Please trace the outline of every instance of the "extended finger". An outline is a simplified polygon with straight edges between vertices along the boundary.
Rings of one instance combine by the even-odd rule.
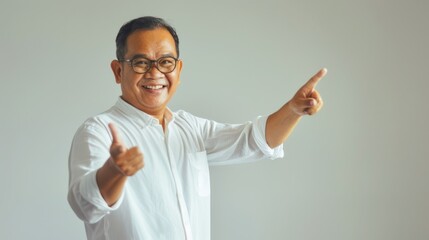
[[[112,122],[108,124],[108,126],[111,132],[112,136],[112,144],[121,144],[122,146],[122,141],[119,135],[119,133],[114,123]]]
[[[327,69],[325,68],[323,68],[317,72],[313,77],[311,77],[303,87],[309,89],[314,89],[319,81],[326,75],[327,71]]]

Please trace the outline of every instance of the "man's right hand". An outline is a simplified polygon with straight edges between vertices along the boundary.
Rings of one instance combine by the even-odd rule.
[[[127,149],[120,137],[118,132],[114,124],[110,123],[108,126],[112,134],[112,143],[110,149],[110,157],[101,168],[97,170],[96,178],[98,187],[101,194],[108,205],[111,206],[117,202],[120,197],[128,177],[133,175],[144,167],[143,155],[137,147],[134,147]]]
[[[124,176],[131,176],[144,167],[143,155],[137,147],[133,147],[129,149],[127,149],[119,135],[118,131],[116,127],[113,123],[109,123],[109,128],[111,132],[113,140],[110,149],[110,153],[111,157],[109,159],[114,167]]]

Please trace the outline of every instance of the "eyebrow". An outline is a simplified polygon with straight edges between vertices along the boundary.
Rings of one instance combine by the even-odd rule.
[[[149,60],[153,60],[151,59],[145,54],[136,54],[134,55],[130,58],[128,59],[133,59],[141,57],[141,58],[145,58]],[[170,57],[177,58],[174,55],[170,53],[165,53],[167,54],[162,54],[160,58],[165,57]]]

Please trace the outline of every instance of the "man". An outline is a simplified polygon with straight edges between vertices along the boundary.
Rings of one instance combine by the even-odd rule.
[[[183,63],[179,58],[179,40],[174,29],[162,19],[151,17],[141,17],[133,20],[122,26],[116,39],[117,51],[117,60],[112,61],[111,66],[117,83],[121,86],[122,94],[115,105],[107,111],[89,119],[78,129],[72,144],[69,160],[69,171],[70,175],[68,201],[78,217],[84,221],[88,239],[190,239],[201,240],[210,239],[210,186],[208,165],[216,165],[246,162],[257,160],[279,158],[283,156],[282,144],[287,138],[303,115],[312,115],[319,111],[323,104],[320,96],[314,88],[317,82],[327,73],[323,68],[303,86],[289,102],[268,117],[258,117],[254,121],[241,124],[223,124],[196,117],[184,111],[173,112],[168,109],[167,105],[180,82],[180,75]]]

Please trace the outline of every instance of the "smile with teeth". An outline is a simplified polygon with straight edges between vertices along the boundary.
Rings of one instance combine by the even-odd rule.
[[[156,90],[166,87],[163,85],[146,85],[142,87],[146,89]]]

